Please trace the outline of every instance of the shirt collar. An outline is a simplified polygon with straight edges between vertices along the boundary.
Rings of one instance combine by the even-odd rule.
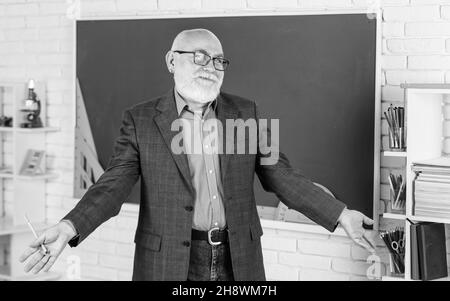
[[[174,93],[176,105],[178,116],[180,116],[184,109],[188,110],[192,112],[186,102],[183,98],[177,91],[175,87],[174,88]],[[217,99],[214,100],[208,103],[207,108],[204,112],[205,112],[209,109],[211,109],[214,111],[216,110],[217,104]]]

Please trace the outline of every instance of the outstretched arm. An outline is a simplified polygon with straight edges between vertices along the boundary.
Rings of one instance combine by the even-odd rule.
[[[75,207],[59,223],[43,232],[35,241],[31,242],[20,258],[21,263],[29,259],[25,266],[25,272],[32,271],[36,273],[42,270],[48,271],[69,242],[71,246],[76,246],[105,221],[119,213],[121,206],[128,196],[140,175],[139,153],[134,122],[130,112],[126,111],[123,116],[123,121],[119,136],[115,142],[114,154],[107,168],[95,184],[91,186]],[[39,247],[43,243],[49,251],[47,254],[42,254]]]
[[[273,139],[272,134],[270,129],[266,127],[260,127],[258,133],[258,150],[256,160],[256,172],[263,187],[267,191],[275,193],[280,200],[290,208],[302,213],[315,222],[332,232],[333,232],[339,223],[342,226],[350,238],[358,244],[371,251],[373,250],[373,243],[370,247],[371,239],[367,243],[363,239],[370,239],[365,231],[363,227],[363,223],[371,225],[373,221],[357,211],[347,209],[344,203],[331,196],[305,176],[297,169],[292,168],[286,156],[279,150],[278,139]],[[256,104],[255,105],[255,115],[259,126],[260,124]],[[278,135],[278,133],[273,133],[273,135]]]

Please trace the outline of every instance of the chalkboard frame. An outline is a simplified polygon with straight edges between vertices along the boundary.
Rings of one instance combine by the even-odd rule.
[[[375,220],[374,229],[378,229],[379,224],[380,196],[380,165],[381,143],[381,75],[382,73],[381,68],[381,10],[378,8],[373,9],[341,9],[322,11],[304,11],[300,12],[289,11],[285,12],[281,11],[261,12],[228,13],[226,14],[210,12],[203,14],[194,14],[190,13],[184,14],[169,14],[149,16],[107,16],[79,17],[75,20],[74,33],[73,37],[75,48],[73,61],[77,67],[77,56],[76,52],[77,46],[77,26],[78,22],[87,21],[114,20],[132,20],[155,19],[188,18],[234,17],[271,16],[329,15],[354,14],[367,14],[368,18],[376,19],[376,31],[375,70],[375,102],[374,135],[374,166],[373,189],[373,214],[371,217]],[[135,211],[139,204],[126,203],[126,207],[133,209],[130,211]],[[75,79],[74,84],[74,98],[77,99],[77,82]],[[75,66],[74,71],[74,78],[77,79],[77,71]],[[78,105],[75,102],[75,111]],[[74,173],[75,181],[77,179]],[[80,159],[76,157],[76,161]]]

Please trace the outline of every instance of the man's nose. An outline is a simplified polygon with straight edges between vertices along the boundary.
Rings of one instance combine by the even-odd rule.
[[[215,71],[215,67],[214,66],[212,58],[205,66],[203,66],[204,71],[205,70],[209,70],[207,71],[213,72]]]

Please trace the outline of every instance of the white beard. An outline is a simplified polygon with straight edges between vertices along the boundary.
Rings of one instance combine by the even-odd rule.
[[[203,85],[199,83],[194,79],[189,82],[179,79],[175,75],[175,83],[177,87],[177,91],[179,92],[181,96],[187,99],[195,102],[206,103],[213,101],[219,95],[222,82],[222,80],[219,81],[210,85]]]

